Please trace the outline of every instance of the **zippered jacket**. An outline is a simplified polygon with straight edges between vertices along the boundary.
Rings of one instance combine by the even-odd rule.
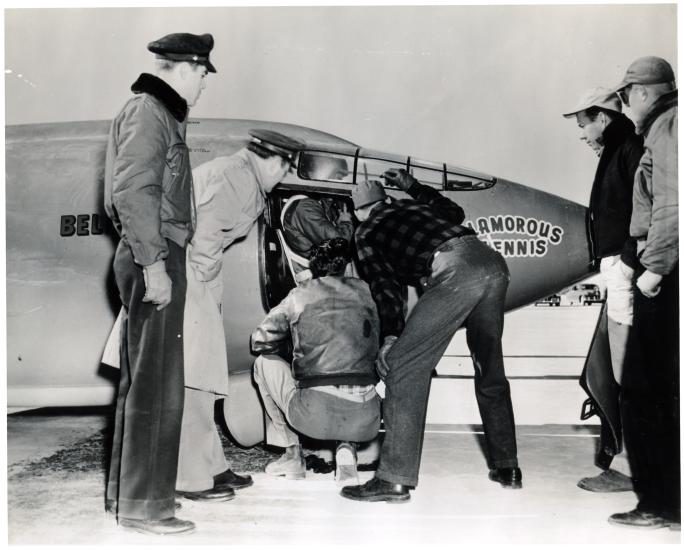
[[[131,88],[135,95],[129,100],[113,121],[109,133],[105,166],[105,209],[121,238],[131,249],[135,262],[143,267],[168,257],[167,238],[184,248],[192,236],[193,226],[192,177],[188,148],[185,142],[186,129],[187,103],[176,91],[158,77],[143,72]]]
[[[377,382],[374,364],[378,351],[379,337],[379,318],[367,284],[360,279],[340,276],[327,276],[306,281],[291,291],[280,304],[273,308],[251,336],[252,351],[256,353],[276,353],[290,337],[293,345],[292,373],[298,387],[306,387],[330,385],[369,385]]]

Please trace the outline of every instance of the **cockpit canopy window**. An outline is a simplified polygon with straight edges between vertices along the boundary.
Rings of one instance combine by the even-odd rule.
[[[405,168],[405,163],[401,163],[387,160],[371,158],[360,157],[358,158],[357,171],[357,182],[373,180],[380,181],[384,186],[385,180],[381,177],[388,169],[396,169]]]
[[[444,173],[443,169],[441,170],[418,167],[411,167],[408,172],[421,183],[436,187],[439,189],[443,189],[444,177]]]
[[[364,149],[356,160],[356,177],[354,177],[355,163],[354,157],[330,152],[304,151],[299,154],[298,177],[304,180],[323,181],[343,183],[352,183],[361,181],[376,180],[387,186],[382,176],[388,169],[407,169],[421,183],[447,191],[466,191],[488,189],[496,183],[496,178],[465,169],[410,159],[397,156],[391,159],[363,155]]]
[[[331,153],[323,153],[306,151],[299,154],[298,176],[302,179],[308,180],[327,181],[353,183],[353,158],[342,156]]]

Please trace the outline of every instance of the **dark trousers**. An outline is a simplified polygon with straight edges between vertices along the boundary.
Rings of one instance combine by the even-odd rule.
[[[425,290],[407,320],[404,330],[388,354],[387,360],[390,370],[385,382],[386,388],[383,410],[386,432],[376,476],[389,482],[415,486],[418,480],[428,399],[432,373],[458,328],[465,325],[468,345],[471,352],[475,369],[475,392],[484,428],[489,467],[517,467],[517,450],[509,383],[505,376],[501,342],[504,318],[504,302],[509,279],[509,273],[504,258],[472,235],[446,241],[433,261],[431,275],[425,285]]]
[[[145,291],[142,267],[134,263],[129,246],[120,241],[114,260],[114,271],[121,298],[126,314],[122,322],[121,370],[115,420],[115,427],[107,492],[108,506],[118,508],[118,516],[137,519],[163,519],[173,517],[175,508],[175,487],[184,393],[183,350],[182,331],[186,288],[185,267],[185,250],[168,240],[169,250],[165,269],[172,281],[172,301],[159,312],[154,304],[142,301]]]
[[[636,288],[634,295],[634,318],[632,334],[634,341],[630,340],[623,378],[621,401],[624,435],[636,492],[639,500],[637,509],[679,519],[681,510],[680,479],[679,369],[679,308],[678,267],[672,273],[663,278],[659,294],[653,298],[647,298]]]

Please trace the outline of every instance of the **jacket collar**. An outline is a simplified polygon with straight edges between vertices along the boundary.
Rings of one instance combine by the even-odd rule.
[[[606,128],[603,135],[604,143],[606,148],[618,146],[628,138],[629,136],[634,134],[635,128],[633,123],[623,114],[621,114],[614,118]]]
[[[658,117],[666,111],[674,107],[677,107],[678,101],[678,90],[674,90],[658,98],[651,106],[649,110],[645,115],[642,121],[639,122],[636,127],[636,133],[640,135],[647,133],[652,125]]]
[[[135,94],[146,93],[153,96],[162,103],[165,107],[179,122],[183,122],[186,118],[188,111],[187,102],[168,84],[163,80],[153,75],[146,73],[142,73],[130,88]]]

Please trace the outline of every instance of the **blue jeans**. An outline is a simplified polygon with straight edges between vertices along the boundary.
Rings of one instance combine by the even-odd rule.
[[[501,343],[504,315],[504,301],[510,276],[504,258],[472,235],[449,240],[440,246],[431,266],[432,271],[424,286],[424,291],[407,320],[405,328],[386,357],[390,370],[385,382],[386,390],[383,411],[386,432],[376,476],[386,481],[412,486],[417,485],[422,450],[426,413],[432,372],[443,355],[455,332],[464,325],[475,369],[475,392],[484,428],[489,467],[517,467],[517,455],[515,429],[509,384],[505,376]]]

